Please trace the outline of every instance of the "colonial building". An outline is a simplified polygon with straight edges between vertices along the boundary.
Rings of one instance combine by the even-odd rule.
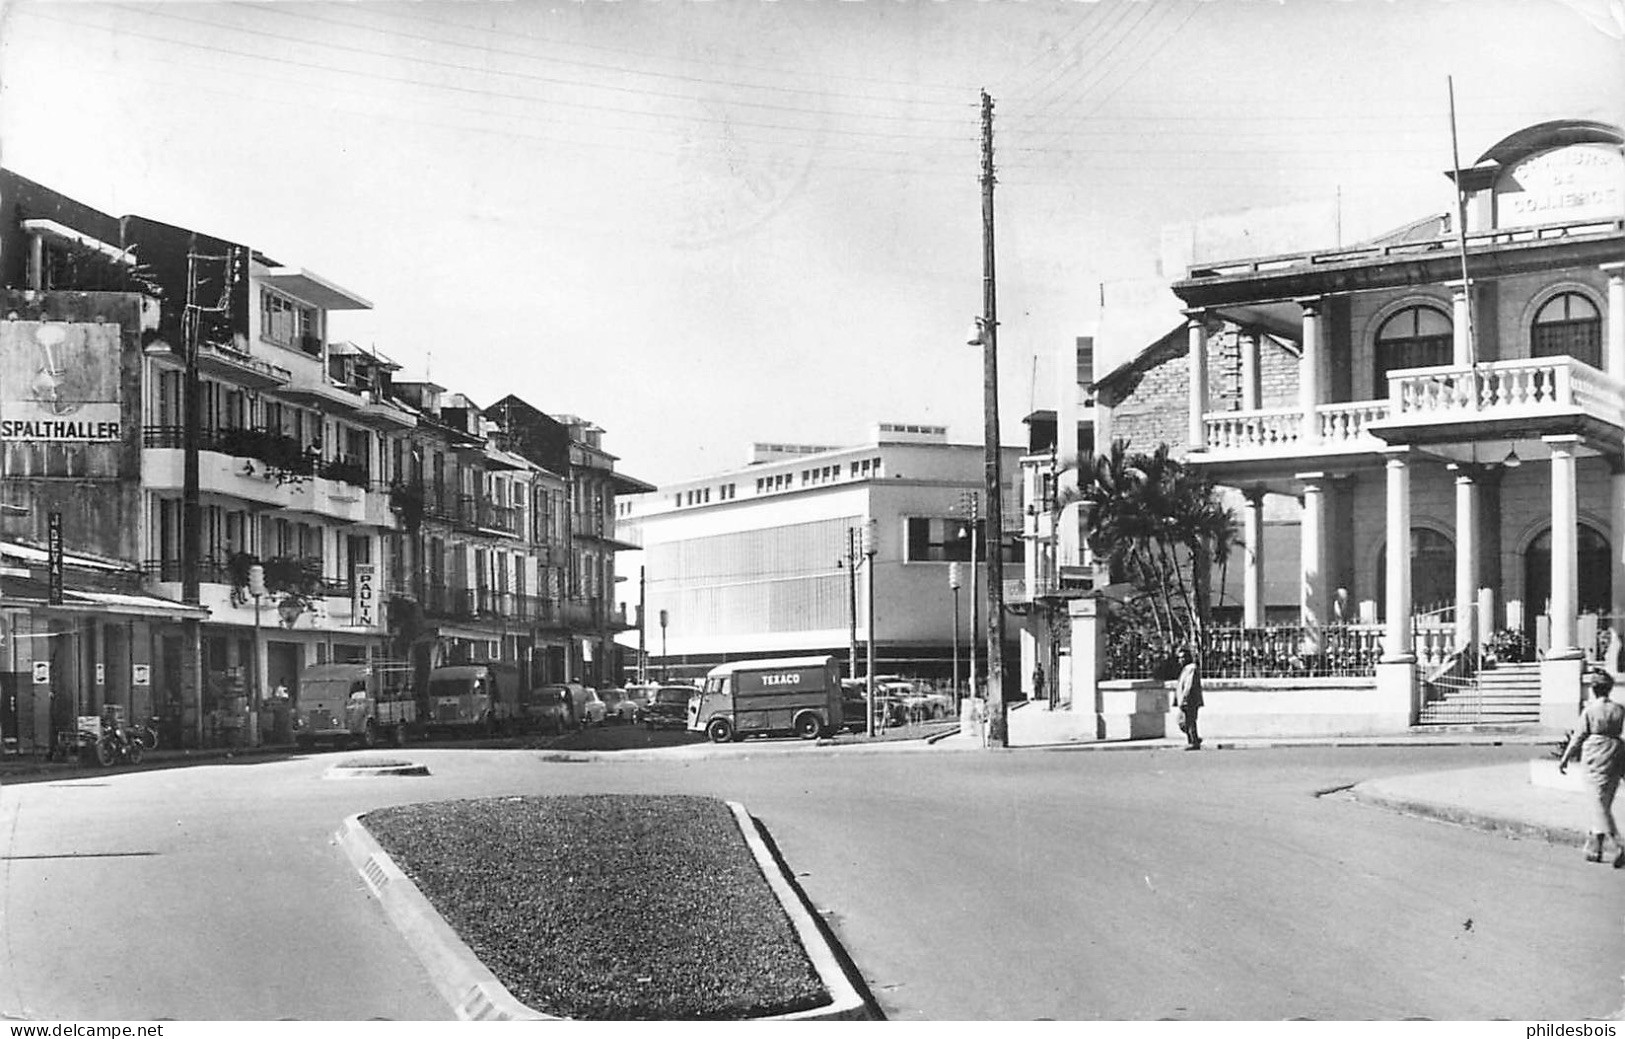
[[[854,447],[756,443],[746,466],[703,478],[673,483],[621,503],[616,536],[641,548],[640,559],[623,567],[641,566],[645,593],[643,636],[652,671],[694,677],[716,663],[755,657],[828,653],[839,656],[856,675],[867,665],[872,620],[877,671],[943,679],[952,676],[957,645],[962,678],[968,682],[972,628],[972,536],[979,528],[985,456],[981,445],[949,444],[945,427],[881,422],[871,441]],[[1015,520],[1022,476],[1020,448],[1004,448],[1004,514]],[[1020,572],[1023,551],[1018,527],[1002,538],[1008,572]],[[1016,628],[1007,626],[1006,669],[1015,667]],[[977,533],[977,560],[985,559],[987,535]],[[976,655],[985,660],[985,634],[978,629]],[[949,580],[954,563],[962,579],[957,595]],[[985,568],[977,566],[976,586],[985,589]]]
[[[1504,138],[1456,176],[1464,213],[1431,216],[1361,245],[1196,265],[1171,287],[1185,309],[1183,327],[1099,380],[1102,439],[1123,437],[1146,449],[1164,441],[1236,496],[1243,534],[1237,625],[1215,637],[1212,668],[1256,676],[1322,676],[1351,683],[1350,698],[1322,710],[1348,727],[1396,728],[1427,721],[1571,723],[1579,702],[1578,671],[1588,657],[1619,667],[1617,630],[1625,620],[1625,171],[1618,126],[1564,120],[1530,127]],[[1293,602],[1271,602],[1269,574],[1289,566]]]
[[[242,738],[252,691],[284,685],[296,701],[302,668],[331,660],[408,656],[423,674],[438,663],[485,659],[515,662],[531,680],[600,680],[602,667],[584,666],[623,624],[603,605],[613,584],[613,543],[603,541],[616,490],[646,486],[616,475],[596,428],[567,418],[556,457],[543,465],[509,448],[501,423],[462,396],[426,382],[396,382],[397,364],[329,333],[332,312],[370,307],[365,299],[308,270],[282,264],[250,248],[139,217],[113,218],[0,169],[0,266],[7,292],[0,330],[0,419],[5,537],[14,542],[1,577],[0,636],[5,636],[0,735],[20,749],[43,748],[79,714],[113,703],[135,716],[159,715],[186,742]],[[32,564],[50,542],[64,551],[42,557],[67,580],[60,591]]]

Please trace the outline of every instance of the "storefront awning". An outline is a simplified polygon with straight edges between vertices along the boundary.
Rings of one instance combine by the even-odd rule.
[[[35,578],[4,575],[0,577],[0,607],[16,607],[86,614],[140,616],[164,620],[205,619],[210,615],[207,608],[152,595],[64,589],[61,604],[49,603],[49,588],[46,582]]]

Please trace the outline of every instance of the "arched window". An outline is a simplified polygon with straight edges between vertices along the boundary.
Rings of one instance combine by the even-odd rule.
[[[1411,561],[1412,613],[1427,613],[1454,605],[1455,547],[1452,538],[1428,528],[1412,527],[1408,549]],[[1376,575],[1378,607],[1386,612],[1386,544],[1379,552]]]
[[[1431,306],[1416,305],[1401,309],[1386,319],[1377,331],[1375,345],[1375,391],[1377,396],[1387,396],[1387,373],[1394,370],[1448,365],[1452,359],[1452,325],[1450,317],[1443,311]]]
[[[1582,522],[1578,527],[1577,546],[1577,606],[1580,613],[1606,614],[1610,610],[1612,583],[1611,555],[1608,538],[1590,525]],[[1548,612],[1551,587],[1551,530],[1548,526],[1529,546],[1525,555],[1525,625],[1532,633],[1536,616]]]
[[[1584,295],[1574,292],[1564,292],[1552,297],[1536,312],[1531,331],[1531,357],[1569,356],[1595,367],[1601,367],[1601,317],[1597,306]]]

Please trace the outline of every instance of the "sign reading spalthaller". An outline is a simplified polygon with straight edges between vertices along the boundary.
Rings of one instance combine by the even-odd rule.
[[[0,321],[0,440],[11,442],[47,442],[112,443],[121,439],[119,381],[120,325],[109,323]]]

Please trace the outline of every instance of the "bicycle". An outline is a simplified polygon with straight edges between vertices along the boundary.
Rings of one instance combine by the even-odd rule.
[[[136,723],[128,727],[126,731],[128,736],[139,743],[146,750],[157,750],[160,740],[159,727],[160,719],[155,716],[144,722]]]
[[[143,743],[124,728],[114,726],[105,729],[95,745],[96,756],[99,765],[106,767],[121,761],[134,765],[140,765],[143,754]]]

